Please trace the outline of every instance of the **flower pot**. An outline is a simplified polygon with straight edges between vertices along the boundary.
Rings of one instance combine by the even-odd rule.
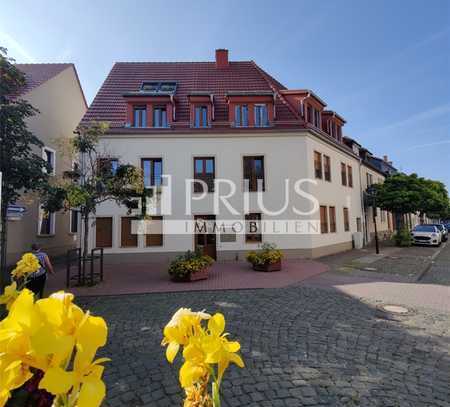
[[[209,267],[206,267],[194,273],[191,273],[187,275],[183,276],[177,276],[175,275],[171,277],[171,280],[175,282],[189,282],[207,279],[209,274]]]
[[[281,260],[279,261],[274,263],[264,264],[255,264],[253,265],[253,269],[257,271],[268,272],[280,271],[282,269],[282,265]]]

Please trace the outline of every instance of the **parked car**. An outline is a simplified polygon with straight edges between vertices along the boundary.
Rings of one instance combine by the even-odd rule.
[[[444,242],[448,240],[448,231],[446,227],[442,224],[432,224],[432,225],[437,227],[438,228],[440,232],[442,237],[442,241]]]
[[[449,233],[450,231],[450,223],[445,223],[444,225],[446,228]]]
[[[418,244],[439,246],[442,241],[442,235],[438,228],[434,225],[425,224],[423,225],[419,225],[415,226],[411,232],[411,236],[414,244]]]

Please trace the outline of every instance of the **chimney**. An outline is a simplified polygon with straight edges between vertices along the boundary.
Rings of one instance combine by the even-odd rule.
[[[229,64],[228,59],[228,50],[226,49],[216,49],[215,53],[216,61],[216,68],[223,69],[223,68],[227,68]]]
[[[385,156],[384,154],[383,159],[386,163],[390,162],[388,161],[388,157],[386,154]]]

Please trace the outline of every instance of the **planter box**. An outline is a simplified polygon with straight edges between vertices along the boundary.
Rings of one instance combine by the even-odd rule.
[[[258,264],[253,265],[253,269],[257,271],[268,272],[280,271],[282,268],[282,264],[281,260],[277,262],[269,264],[257,265]]]
[[[205,267],[205,268],[195,273],[192,273],[183,277],[173,276],[171,278],[172,281],[177,282],[189,282],[201,280],[208,279],[209,271],[209,267]]]

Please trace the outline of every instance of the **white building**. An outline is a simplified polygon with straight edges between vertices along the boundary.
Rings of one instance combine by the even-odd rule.
[[[227,50],[216,50],[216,62],[182,63],[116,63],[83,119],[83,125],[95,120],[109,122],[110,128],[102,139],[100,147],[112,161],[143,167],[145,186],[153,187],[170,182],[162,175],[170,176],[171,192],[164,188],[160,199],[170,198],[171,212],[162,214],[162,229],[148,236],[132,233],[131,219],[126,208],[109,201],[99,206],[92,227],[90,247],[103,247],[111,259],[137,260],[169,258],[200,245],[208,253],[223,259],[241,258],[248,251],[258,247],[261,242],[274,243],[289,256],[314,257],[351,249],[354,232],[362,232],[363,224],[360,177],[361,159],[342,141],[342,127],[345,122],[337,113],[325,110],[326,103],[309,90],[288,90],[253,62],[229,62]],[[189,233],[173,233],[169,221],[191,221],[197,218],[214,219],[218,222],[252,220],[269,227],[254,234],[230,230],[204,235]],[[215,214],[213,197],[229,195],[231,182],[237,189],[227,200],[230,207],[223,203]],[[314,226],[306,234],[291,229],[299,221],[304,225],[320,224],[314,234]],[[203,195],[201,186],[195,186],[191,197],[192,184],[186,184],[186,179],[203,180],[207,191]],[[263,188],[260,193],[265,209],[258,202],[257,183]],[[312,213],[313,203],[308,193],[317,200],[316,210]],[[244,193],[244,180],[248,180],[250,192]],[[289,222],[289,231],[283,229],[284,220]],[[285,199],[287,181],[289,200]],[[276,224],[266,221],[283,220]],[[249,200],[248,209],[245,204],[247,196]],[[153,216],[153,223],[160,218]]]

